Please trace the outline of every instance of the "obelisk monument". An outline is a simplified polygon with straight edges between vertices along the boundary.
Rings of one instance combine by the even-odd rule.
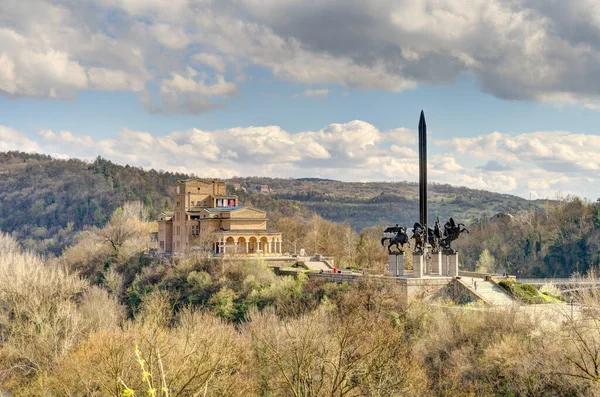
[[[427,231],[428,208],[427,205],[427,135],[426,128],[427,130],[423,109],[420,114],[419,129],[419,188],[420,220],[420,222],[425,231]]]
[[[413,278],[422,278],[424,274],[428,274],[428,267],[426,251],[427,245],[427,158],[426,124],[423,110],[422,109],[419,122],[419,212],[420,216],[419,221],[423,228],[421,238],[422,244],[419,250],[415,250],[413,254]]]

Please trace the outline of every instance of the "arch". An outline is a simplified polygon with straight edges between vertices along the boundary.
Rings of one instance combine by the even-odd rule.
[[[262,237],[260,240],[260,248],[264,254],[269,253],[270,253],[270,245],[269,241],[267,237]]]
[[[238,252],[244,253],[248,253],[248,242],[245,237],[239,237],[238,240],[237,244],[238,248]]]
[[[256,253],[258,250],[258,242],[257,238],[253,236],[254,237],[250,237],[249,242],[249,253]]]
[[[232,237],[230,236],[224,239],[224,251],[228,253],[236,252],[235,251],[235,239]]]

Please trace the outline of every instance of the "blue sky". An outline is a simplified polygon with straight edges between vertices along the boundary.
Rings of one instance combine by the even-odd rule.
[[[420,109],[425,109],[429,129],[430,177],[433,181],[537,198],[574,194],[594,200],[600,196],[600,137],[598,133],[600,83],[596,83],[600,60],[600,23],[585,0],[554,6],[534,1],[475,0],[468,5],[460,0],[395,1],[343,1],[174,0],[170,2],[133,0],[93,0],[89,2],[5,0],[0,6],[0,150],[38,151],[61,157],[95,158],[98,154],[120,163],[213,176],[260,175],[283,177],[319,176],[350,181],[417,180],[416,131]]]
[[[80,92],[74,100],[53,100],[33,98],[18,98],[0,97],[0,106],[3,110],[2,123],[33,134],[40,128],[76,131],[100,138],[108,136],[123,127],[146,131],[158,135],[164,135],[174,130],[197,128],[212,130],[243,126],[276,124],[291,132],[320,129],[333,122],[341,123],[356,119],[364,120],[384,130],[400,127],[416,128],[420,110],[425,109],[430,129],[445,138],[476,136],[486,132],[499,131],[511,133],[550,130],[563,130],[579,133],[595,132],[600,124],[600,113],[580,106],[560,106],[532,101],[504,100],[481,92],[472,78],[465,76],[450,84],[437,86],[423,85],[417,89],[400,92],[388,92],[380,90],[354,89],[333,85],[318,85],[316,89],[328,89],[331,93],[325,97],[307,97],[302,95],[308,87],[302,84],[269,80],[263,71],[258,71],[240,84],[240,97],[229,101],[226,108],[196,115],[153,114],[146,111],[134,92]]]

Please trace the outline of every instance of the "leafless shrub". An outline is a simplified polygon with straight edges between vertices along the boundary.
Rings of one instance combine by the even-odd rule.
[[[84,294],[78,306],[79,312],[82,316],[84,320],[86,328],[90,331],[98,331],[102,329],[111,329],[118,328],[124,320],[125,314],[125,310],[117,301],[114,296],[110,296],[107,291],[96,286],[91,286]]]
[[[0,359],[6,364],[0,374],[0,378],[5,380],[17,374],[28,375],[49,369],[53,362],[73,348],[81,337],[85,327],[82,316],[77,310],[76,301],[87,286],[87,282],[74,275],[69,274],[58,267],[45,264],[42,258],[29,252],[22,252],[8,235],[0,234],[0,246],[6,249],[0,257],[0,326],[2,330],[2,346],[0,350]]]
[[[328,306],[296,319],[282,320],[272,312],[253,312],[246,330],[250,335],[256,367],[259,376],[260,394],[272,393],[273,395],[312,396],[328,395],[345,396],[370,395],[422,395],[427,385],[426,379],[403,345],[401,329],[395,328],[389,318],[366,316],[364,311],[358,310],[340,317]]]

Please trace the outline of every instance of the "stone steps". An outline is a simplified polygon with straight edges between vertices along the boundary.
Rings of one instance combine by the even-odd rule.
[[[470,283],[466,283],[469,288],[474,291],[485,299],[489,303],[495,306],[509,305],[513,305],[516,301],[500,287],[488,281],[481,280],[477,280],[477,290]]]

